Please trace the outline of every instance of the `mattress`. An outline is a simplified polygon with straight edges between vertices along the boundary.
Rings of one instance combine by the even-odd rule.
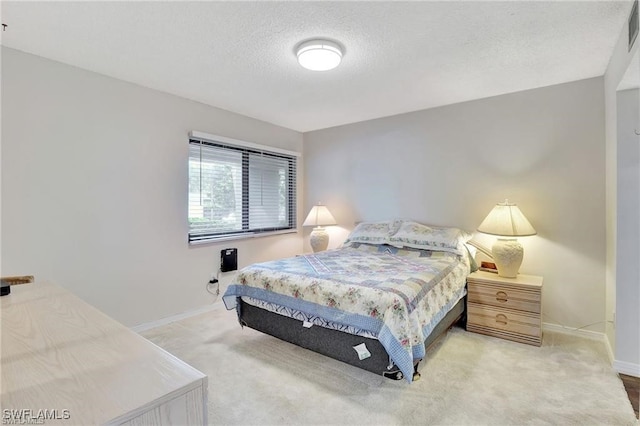
[[[307,323],[324,326],[328,324],[316,324],[317,319],[344,327],[350,327],[377,338],[406,377],[412,377],[414,361],[423,358],[425,354],[424,341],[437,324],[465,293],[465,282],[469,269],[468,259],[453,253],[410,249],[400,249],[384,245],[353,244],[339,249],[252,265],[240,271],[234,284],[230,285],[223,297],[227,310],[237,307],[237,297],[258,300],[261,305],[269,304],[289,316],[302,314],[308,317]]]

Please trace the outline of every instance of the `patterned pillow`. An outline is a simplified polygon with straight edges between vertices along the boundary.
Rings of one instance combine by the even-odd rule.
[[[407,221],[402,224],[397,232],[389,238],[389,244],[398,247],[406,247],[430,250],[451,252],[460,255],[467,255],[464,244],[471,236],[467,233],[457,228],[449,227],[431,227],[411,221]]]
[[[351,243],[382,244],[389,244],[389,237],[399,229],[401,222],[396,220],[397,221],[369,222],[361,222],[356,227],[349,235],[343,245],[345,246]]]

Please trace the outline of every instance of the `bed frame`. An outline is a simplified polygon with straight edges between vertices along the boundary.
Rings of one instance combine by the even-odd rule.
[[[239,319],[240,324],[321,354],[394,380],[400,380],[404,378],[403,374],[396,366],[391,364],[389,356],[382,344],[376,339],[363,337],[336,330],[315,326],[308,328],[303,327],[302,321],[271,312],[248,304],[238,298]],[[428,348],[451,327],[460,321],[466,321],[465,308],[465,296],[450,310],[425,340],[425,347]],[[353,347],[364,342],[372,356],[361,361]],[[418,366],[420,359],[414,362],[413,380],[419,379]]]

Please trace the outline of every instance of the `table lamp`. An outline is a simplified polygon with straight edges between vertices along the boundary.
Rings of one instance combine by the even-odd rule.
[[[329,239],[329,235],[323,227],[324,226],[335,225],[336,223],[335,219],[329,211],[326,206],[320,204],[313,206],[302,226],[315,226],[310,235],[310,243],[314,253],[320,251],[327,250]]]
[[[480,232],[487,234],[499,236],[492,248],[492,255],[498,271],[498,275],[502,277],[513,278],[517,277],[518,271],[523,259],[523,247],[515,237],[529,236],[537,234],[535,230],[517,206],[516,204],[511,204],[506,199],[504,203],[499,203],[495,206],[477,229]]]

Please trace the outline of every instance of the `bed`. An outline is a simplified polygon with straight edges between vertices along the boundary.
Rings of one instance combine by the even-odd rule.
[[[456,228],[436,228],[409,221],[397,220],[359,224],[340,248],[322,252],[251,265],[241,270],[222,298],[228,309],[236,309],[240,324],[325,355],[389,378],[412,381],[420,377],[416,366],[425,357],[427,347],[453,324],[464,317],[466,276],[475,265],[465,243],[471,236]]]

